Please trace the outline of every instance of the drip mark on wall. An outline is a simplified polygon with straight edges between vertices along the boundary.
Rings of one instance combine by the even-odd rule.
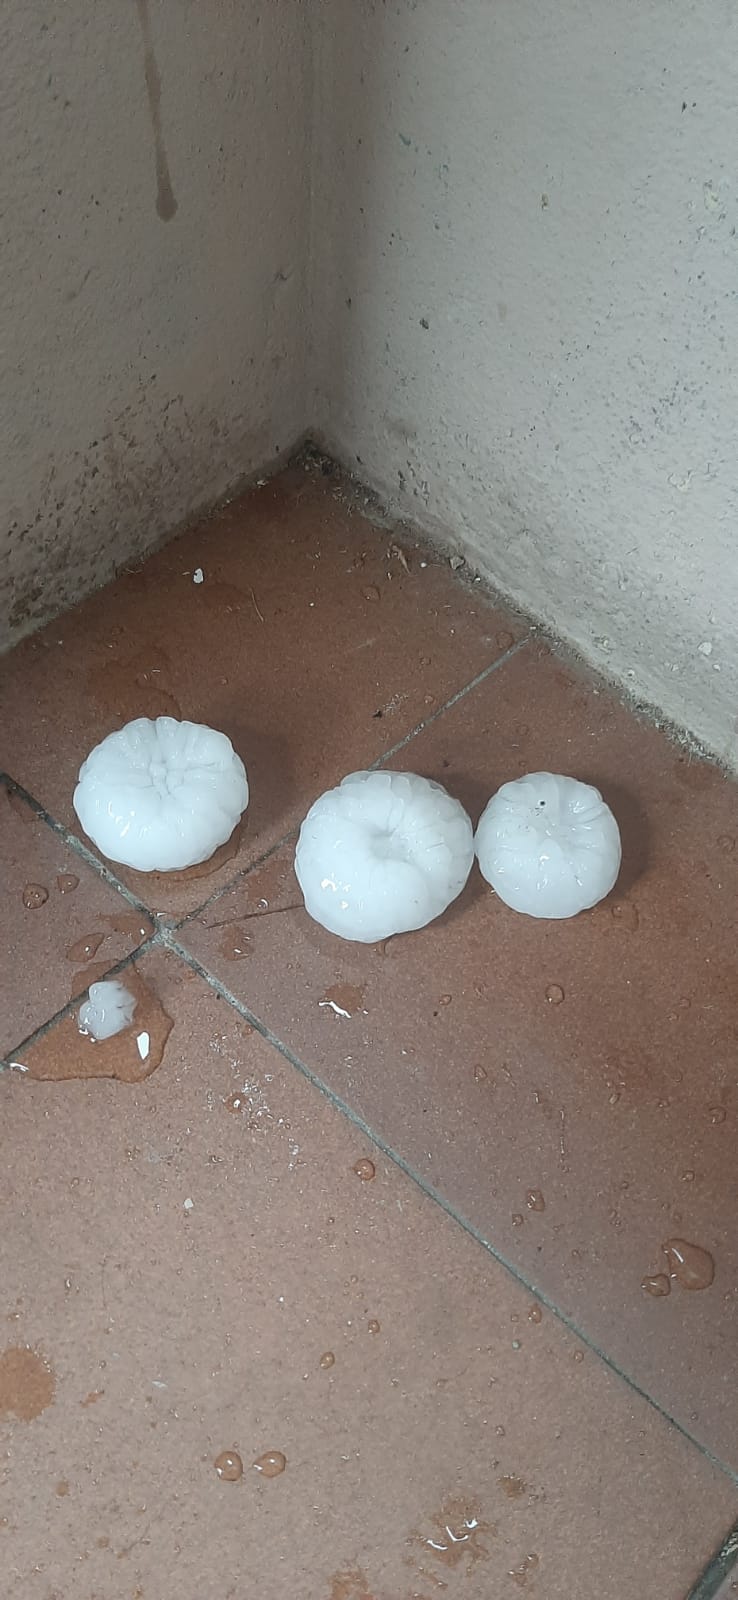
[[[156,212],[163,221],[172,220],[177,210],[177,202],[174,195],[163,137],[161,117],[161,79],[152,42],[149,6],[149,0],[136,0],[138,14],[144,46],[144,69],[149,109],[154,137],[156,177],[157,183]]]

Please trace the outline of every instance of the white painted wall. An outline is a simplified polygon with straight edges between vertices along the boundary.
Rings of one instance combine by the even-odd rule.
[[[139,556],[197,507],[211,504],[235,481],[291,446],[305,424],[305,285],[309,198],[304,165],[309,108],[308,15],[300,0],[211,0],[66,0],[56,7],[4,0],[0,12],[0,214],[3,234],[0,313],[0,643],[8,641],[106,579],[118,563]]]
[[[738,236],[738,12],[731,0],[360,0],[323,0],[318,9],[314,303],[316,416],[328,445],[365,475],[400,511],[452,538],[494,583],[556,628],[596,663],[738,765],[736,733],[738,650]]]

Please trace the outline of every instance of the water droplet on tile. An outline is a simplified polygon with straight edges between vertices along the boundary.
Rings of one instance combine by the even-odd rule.
[[[687,1169],[682,1175],[682,1181],[689,1182],[693,1181],[695,1178],[695,1171],[692,1169]]]
[[[642,1289],[648,1294],[654,1297],[661,1297],[669,1295],[670,1291],[670,1278],[665,1274],[660,1273],[652,1275],[643,1278],[641,1284]]]
[[[528,1311],[528,1321],[534,1324],[540,1324],[543,1316],[542,1308],[537,1304],[533,1304]]]
[[[148,1077],[160,1065],[173,1022],[156,995],[132,963],[125,970],[125,988],[133,998],[135,1007],[131,1024],[107,1040],[97,1041],[90,1035],[80,1033],[76,1013],[65,1017],[56,1027],[36,1041],[26,1052],[27,1073],[32,1079],[57,1081],[94,1078],[112,1078],[122,1082],[137,1083]],[[148,1050],[144,1056],[139,1041],[148,1034]]]
[[[439,1001],[439,1005],[445,1007],[451,1004],[453,998],[451,994],[445,994],[440,997]]]
[[[364,588],[363,593],[366,600],[370,602],[375,603],[380,600],[380,590],[374,585],[369,585]]]
[[[512,1214],[512,1225],[515,1227],[522,1226],[524,1219],[522,1214],[514,1213],[516,1214]]]
[[[529,1553],[524,1559],[518,1568],[510,1570],[508,1574],[519,1587],[525,1586],[531,1573],[539,1566],[539,1559],[538,1555],[534,1553]]]
[[[57,890],[62,894],[72,893],[79,886],[79,878],[73,874],[61,874],[56,877]]]
[[[367,1325],[369,1334],[377,1335],[381,1330],[381,1326],[378,1320],[372,1318]]]
[[[477,1083],[485,1081],[488,1076],[487,1070],[481,1065],[477,1063],[473,1070],[474,1079]]]
[[[244,1093],[236,1091],[226,1098],[223,1102],[226,1110],[231,1113],[238,1113],[242,1111],[245,1101]]]
[[[506,1431],[503,1425],[500,1424],[495,1426],[495,1432],[496,1436],[501,1438],[505,1436]]]
[[[361,1158],[353,1165],[353,1170],[357,1177],[363,1182],[368,1182],[374,1179],[376,1174],[376,1168],[374,1162],[368,1158]]]
[[[580,1364],[583,1362],[584,1356],[582,1351],[579,1350],[574,1352],[573,1359],[575,1363]]]
[[[563,988],[557,984],[549,984],[545,991],[545,997],[548,1003],[553,1005],[557,1005],[564,1001],[565,996]]]
[[[28,1346],[15,1346],[5,1349],[0,1355],[0,1417],[13,1415],[22,1421],[32,1421],[50,1406],[54,1397],[55,1387],[54,1375],[44,1357]]]
[[[682,1289],[694,1291],[706,1289],[713,1283],[715,1271],[715,1264],[712,1255],[704,1248],[681,1239],[670,1239],[661,1246],[667,1258],[670,1279],[677,1281]]]
[[[254,1469],[267,1478],[273,1478],[284,1472],[287,1462],[285,1455],[280,1451],[272,1450],[264,1453],[253,1462]]]
[[[170,670],[170,664],[165,654],[154,647],[148,647],[145,670],[141,670],[141,657],[137,655],[97,662],[87,678],[87,691],[94,704],[106,714],[106,719],[117,719],[123,724],[142,716],[154,718],[163,715],[181,718],[181,710],[178,702],[164,685]]]
[[[321,1355],[319,1364],[322,1369],[325,1370],[332,1368],[335,1363],[335,1354],[331,1351],[327,1351]]]
[[[220,952],[226,960],[242,960],[254,954],[254,946],[251,938],[242,925],[234,924],[229,924],[221,930]]]
[[[91,1390],[84,1399],[80,1401],[80,1405],[86,1408],[97,1403],[104,1395],[105,1391],[101,1388],[100,1390]]]
[[[714,1106],[710,1108],[710,1120],[713,1125],[719,1125],[725,1122],[727,1115],[726,1109],[721,1106]]]
[[[67,958],[76,962],[83,962],[93,959],[103,942],[105,937],[103,933],[97,933],[84,936],[67,948],[66,953]]]
[[[544,1197],[541,1191],[537,1189],[529,1189],[526,1194],[526,1203],[529,1210],[540,1213],[545,1210],[545,1202]]]
[[[498,1479],[498,1484],[508,1498],[513,1499],[520,1498],[526,1491],[527,1486],[525,1481],[516,1475],[512,1474],[506,1474]]]
[[[49,891],[45,886],[35,883],[27,883],[23,890],[22,898],[24,906],[28,909],[38,909],[48,901],[49,895]]]
[[[482,1538],[495,1530],[482,1519],[480,1510],[471,1508],[462,1500],[456,1499],[445,1504],[440,1512],[436,1512],[430,1519],[435,1529],[431,1537],[415,1534],[414,1541],[421,1545],[426,1556],[432,1556],[441,1566],[470,1568],[488,1557],[489,1551]],[[444,1587],[435,1576],[433,1582],[435,1587]],[[422,1569],[424,1576],[429,1577],[426,1569]]]
[[[235,1482],[241,1479],[243,1472],[243,1464],[241,1456],[235,1451],[223,1451],[214,1459],[214,1466],[219,1478],[228,1482]]]
[[[341,982],[334,985],[325,991],[323,998],[318,1003],[320,1008],[328,1010],[338,1017],[349,1019],[358,1011],[362,1009],[365,990],[364,987]]]

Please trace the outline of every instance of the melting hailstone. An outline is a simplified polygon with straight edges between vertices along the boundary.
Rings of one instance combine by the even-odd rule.
[[[79,1031],[99,1042],[106,1040],[121,1032],[132,1023],[136,1002],[134,997],[119,981],[107,980],[90,985],[89,997],[80,1008],[78,1020]]]
[[[154,720],[140,718],[111,734],[95,747],[81,768],[74,796],[74,808],[86,833],[106,858],[143,872],[181,870],[207,860],[230,837],[249,801],[247,774],[227,735],[206,726],[162,716]]]
[[[296,852],[296,873],[310,917],[330,931],[349,940],[370,944],[423,926],[440,916],[463,889],[474,861],[473,827],[461,804],[435,782],[415,775],[379,771],[352,773],[314,804],[302,825]]]
[[[536,772],[502,786],[490,800],[478,825],[475,844],[481,872],[503,902],[518,911],[539,918],[564,919],[594,906],[610,892],[616,882],[621,862],[621,841],[617,822],[597,789],[570,777]]]

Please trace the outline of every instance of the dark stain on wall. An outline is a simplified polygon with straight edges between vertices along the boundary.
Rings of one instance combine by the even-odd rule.
[[[154,139],[156,179],[157,185],[156,212],[163,221],[171,221],[177,210],[177,202],[173,190],[163,136],[161,114],[161,78],[153,46],[149,6],[149,0],[136,0],[138,14],[144,46],[144,68],[147,94]]]

